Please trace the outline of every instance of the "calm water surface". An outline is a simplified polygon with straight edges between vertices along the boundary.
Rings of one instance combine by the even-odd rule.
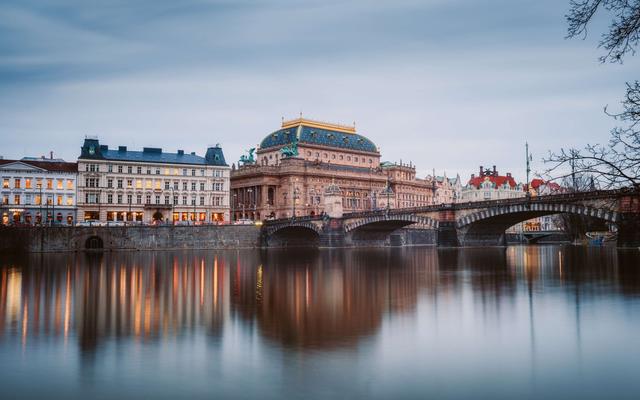
[[[8,398],[301,398],[476,398],[499,399],[530,398],[640,398],[640,252],[600,248],[552,247],[510,247],[506,248],[442,249],[429,248],[281,251],[126,252],[97,255],[48,255],[0,259],[0,398]]]

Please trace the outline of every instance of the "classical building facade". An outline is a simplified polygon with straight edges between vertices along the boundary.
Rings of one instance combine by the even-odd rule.
[[[19,160],[0,160],[0,172],[2,183],[1,193],[2,203],[0,210],[2,225],[73,225],[76,220],[76,189],[77,163],[66,163],[63,159],[26,157]]]
[[[229,173],[230,169],[226,163],[222,149],[218,146],[208,148],[204,157],[179,150],[175,153],[164,152],[159,148],[145,148],[141,151],[132,151],[123,146],[113,149],[99,143],[98,139],[89,138],[84,141],[78,161],[78,207],[80,220],[97,220],[103,222],[174,223],[223,223],[229,220]]]
[[[237,169],[233,169],[231,175],[231,200],[234,219],[248,218],[254,220],[269,218],[316,215],[326,212],[324,196],[327,188],[333,184],[331,192],[335,196],[335,187],[340,189],[342,200],[342,209],[345,213],[395,207],[413,207],[432,204],[435,189],[431,182],[416,177],[415,165],[399,163],[382,163],[379,149],[371,140],[357,133],[355,127],[315,121],[301,118],[283,122],[280,129],[267,135],[258,146],[255,159],[252,154],[242,158]]]

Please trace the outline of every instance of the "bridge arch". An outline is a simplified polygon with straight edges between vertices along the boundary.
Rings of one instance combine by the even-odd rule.
[[[524,203],[491,207],[480,211],[476,211],[456,219],[456,226],[460,243],[464,245],[503,245],[505,232],[509,227],[532,218],[555,214],[570,214],[586,216],[612,223],[619,223],[619,213],[608,209],[592,207],[578,204],[538,203]]]
[[[580,215],[602,219],[614,223],[618,222],[619,215],[614,211],[575,204],[537,203],[528,204],[508,205],[489,208],[485,210],[475,212],[459,218],[456,222],[457,228],[462,228],[476,222],[505,215],[511,215],[535,213],[538,216],[566,213]],[[530,218],[525,218],[515,223],[520,222]]]
[[[289,247],[318,246],[322,230],[319,226],[309,221],[290,221],[266,227],[264,234],[265,245],[279,247]]]
[[[344,229],[346,233],[367,225],[383,222],[397,223],[400,227],[413,224],[420,224],[434,229],[438,229],[438,221],[429,217],[413,214],[407,214],[375,215],[360,219],[344,225]]]

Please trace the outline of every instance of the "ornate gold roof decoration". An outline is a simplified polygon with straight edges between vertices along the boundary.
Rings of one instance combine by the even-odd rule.
[[[354,134],[356,133],[355,122],[353,126],[327,122],[308,119],[301,116],[298,118],[286,121],[283,118],[282,125],[282,129],[284,129],[301,125],[322,129]]]

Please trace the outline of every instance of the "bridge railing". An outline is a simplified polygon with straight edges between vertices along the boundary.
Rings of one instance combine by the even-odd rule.
[[[530,203],[548,203],[567,202],[608,198],[613,198],[628,195],[640,194],[634,188],[622,188],[624,189],[601,190],[545,195],[529,197],[524,196],[516,198],[458,203],[447,203],[417,207],[403,208],[381,209],[347,213],[343,214],[343,219],[350,218],[362,218],[381,215],[393,215],[456,210],[474,208],[486,208],[498,206],[515,205]],[[270,224],[286,223],[293,221],[314,221],[321,220],[327,217],[319,216],[304,216],[294,218],[290,217],[266,221],[265,223]]]

